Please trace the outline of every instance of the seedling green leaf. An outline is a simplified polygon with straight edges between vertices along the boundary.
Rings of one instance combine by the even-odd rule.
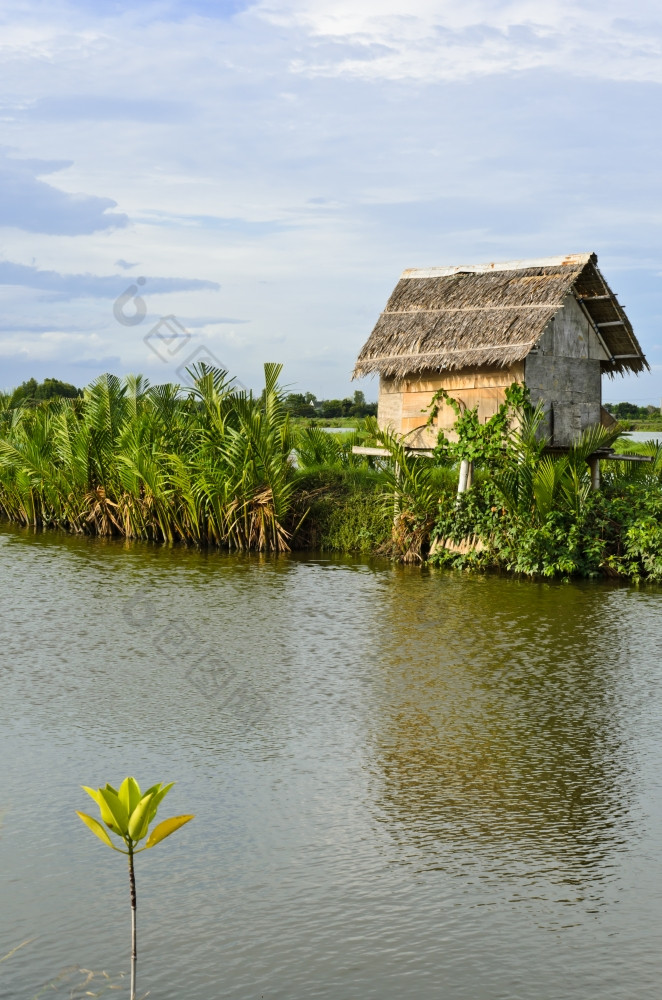
[[[153,793],[143,797],[138,805],[134,810],[131,815],[128,826],[128,831],[129,835],[133,841],[138,842],[144,838],[147,833],[150,815],[149,815],[153,797]]]
[[[113,816],[115,826],[122,837],[125,837],[128,831],[128,812],[116,793],[107,786],[105,789],[100,789],[100,795]]]
[[[127,811],[129,817],[140,801],[142,796],[139,785],[133,777],[126,777],[120,786],[118,796]]]
[[[102,820],[111,831],[121,836],[121,832],[115,820],[115,818],[106,801],[102,793],[106,790],[100,789],[94,790],[86,786],[82,786],[99,807]]]
[[[110,847],[117,850],[114,846],[108,834],[101,824],[94,818],[77,810],[77,814],[85,824],[99,839]]]
[[[175,782],[172,782],[156,791],[151,804],[149,822],[153,820],[156,815],[157,810],[160,804],[169,791],[173,786]]]
[[[146,843],[146,848],[151,848],[164,839],[195,817],[192,815],[181,815],[183,816],[172,817],[158,824],[152,831]]]

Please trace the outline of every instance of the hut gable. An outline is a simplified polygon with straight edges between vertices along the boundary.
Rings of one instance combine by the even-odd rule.
[[[357,360],[354,377],[375,373],[397,379],[420,372],[451,371],[482,366],[506,368],[525,359],[533,349],[545,351],[545,337],[552,337],[560,349],[565,337],[565,350],[590,350],[592,357],[599,357],[601,371],[610,374],[641,371],[648,366],[627,317],[597,267],[597,255],[590,253],[566,256],[468,266],[405,270]],[[554,318],[570,304],[575,327],[567,315],[560,323]],[[584,342],[574,340],[575,331],[585,327]]]

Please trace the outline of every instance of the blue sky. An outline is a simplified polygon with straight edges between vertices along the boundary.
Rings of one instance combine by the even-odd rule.
[[[657,2],[602,0],[469,0],[461,5],[450,0],[265,0],[261,2],[45,3],[5,3],[0,19],[0,146],[0,388],[50,374],[82,385],[103,370],[143,372],[154,382],[172,379],[187,352],[204,350],[247,385],[259,385],[262,361],[284,361],[285,381],[323,397],[349,393],[352,363],[403,268],[594,250],[607,279],[624,303],[653,370],[638,378],[605,380],[604,398],[657,403],[662,395],[662,140],[658,123],[662,80],[662,10]],[[163,316],[174,316],[192,335],[179,350],[177,339],[158,355],[148,334]],[[145,303],[141,323],[118,322],[113,303],[132,287]],[[367,379],[360,386],[374,399],[377,385]]]

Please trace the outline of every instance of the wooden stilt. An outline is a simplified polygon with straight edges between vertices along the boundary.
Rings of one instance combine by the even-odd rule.
[[[589,457],[588,462],[590,470],[591,482],[591,487],[592,491],[596,491],[600,489],[600,461],[598,455],[593,455]]]
[[[399,463],[396,462],[394,467],[396,483],[396,487],[394,497],[394,516],[393,520],[394,528],[397,523],[400,513],[400,482],[401,472]]]

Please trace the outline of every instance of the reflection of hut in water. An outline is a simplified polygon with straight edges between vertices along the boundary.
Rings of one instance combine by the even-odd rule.
[[[544,858],[568,880],[603,877],[604,859],[621,846],[630,826],[631,764],[623,747],[618,710],[622,665],[617,626],[604,625],[606,591],[550,585],[533,590],[496,579],[446,585],[438,612],[423,600],[424,586],[412,590],[409,602],[399,593],[397,607],[385,608],[378,653],[382,673],[374,745],[375,781],[372,797],[381,822],[390,829],[394,839],[426,864],[453,863],[470,852],[496,867]],[[587,629],[595,640],[587,647]]]
[[[436,390],[443,388],[469,408],[477,407],[481,423],[496,413],[507,387],[515,382],[528,385],[534,405],[542,401],[545,411],[544,432],[553,447],[566,448],[590,425],[613,422],[601,405],[601,376],[643,371],[648,365],[625,312],[598,269],[596,254],[584,254],[467,266],[405,270],[356,362],[355,377],[378,372],[380,379],[378,418],[380,426],[408,436],[408,443],[415,448],[428,448],[435,443],[438,429],[450,430],[456,417],[449,407],[440,407],[436,426],[425,428],[425,413]]]

